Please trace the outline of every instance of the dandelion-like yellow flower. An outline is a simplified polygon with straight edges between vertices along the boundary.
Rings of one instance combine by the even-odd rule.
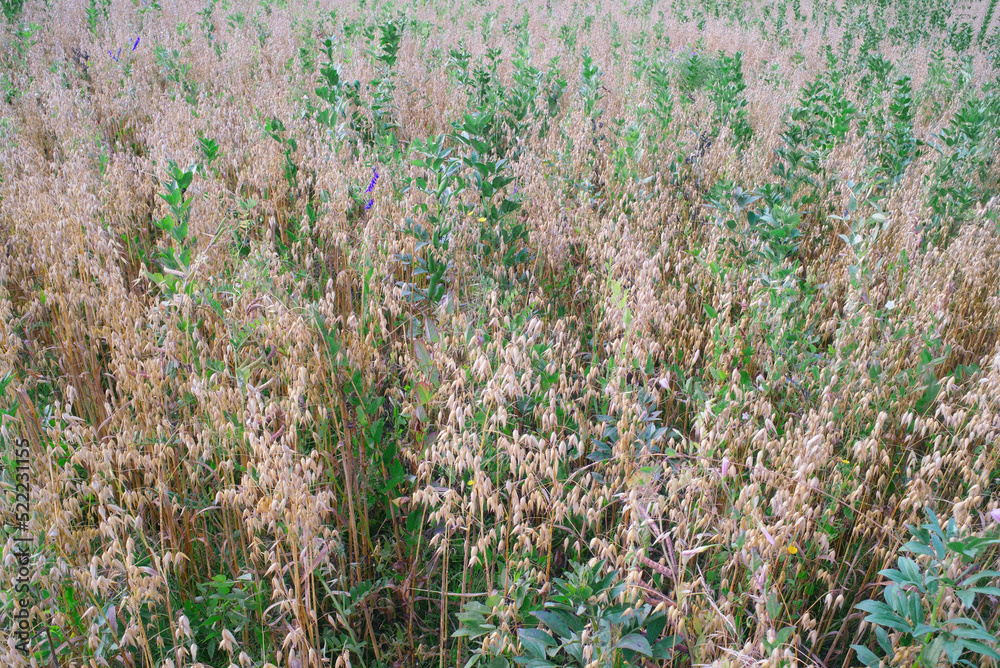
[[[841,462],[845,464],[850,464],[850,461],[846,459],[841,459]]]
[[[478,217],[478,222],[486,222],[487,219],[484,217],[480,217],[479,219]]]
[[[793,555],[797,554],[798,550],[797,549],[794,545],[789,545],[787,548],[787,552],[792,555]]]

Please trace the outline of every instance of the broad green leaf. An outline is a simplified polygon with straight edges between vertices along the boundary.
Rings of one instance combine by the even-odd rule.
[[[967,586],[976,582],[985,577],[1000,577],[1000,572],[991,570],[986,570],[978,573],[967,578],[961,582],[961,586]]]
[[[907,579],[907,581],[915,585],[922,591],[924,591],[920,569],[916,562],[909,558],[901,556],[898,560],[899,569]]]
[[[921,597],[915,592],[910,592],[908,597],[909,607],[909,615],[914,624],[918,624],[924,622],[924,611]]]
[[[910,582],[900,570],[890,568],[879,570],[879,574],[884,576],[896,583],[905,584]]]
[[[969,589],[969,591],[996,596],[1000,596],[1000,588],[996,587],[973,587]]]
[[[934,376],[927,386],[923,394],[916,404],[914,411],[919,414],[923,415],[928,411],[936,398],[940,390],[939,380]],[[948,545],[951,547],[954,543]]]
[[[997,642],[996,638],[983,629],[967,628],[960,628],[952,631],[952,634],[957,637],[981,640],[988,642]]]
[[[547,626],[561,636],[565,638],[571,637],[572,631],[563,619],[554,611],[537,611],[530,614],[543,622]]]
[[[679,645],[683,642],[683,638],[678,635],[671,635],[663,638],[652,647],[652,658],[657,660],[669,658],[671,649]]]
[[[851,647],[857,654],[860,661],[867,667],[877,665],[879,661],[879,657],[866,647],[852,643]]]
[[[877,624],[890,627],[900,631],[909,632],[913,630],[912,626],[901,617],[894,613],[875,613],[867,616],[864,620],[870,623]]]
[[[573,632],[580,633],[584,630],[584,625],[577,616],[570,614],[570,612],[566,610],[566,607],[559,604],[555,604],[547,603],[545,607],[550,611],[554,611]]]
[[[579,640],[564,644],[562,647],[570,656],[577,660],[578,664],[583,665],[584,663],[582,651],[582,645]]]
[[[944,643],[944,648],[949,660],[950,664],[953,665],[959,660],[964,649],[964,645],[963,641],[957,640],[946,640]]]
[[[934,626],[923,624],[917,624],[914,629],[913,634],[914,636],[923,635],[929,633],[936,633],[941,630],[938,626]]]
[[[869,600],[853,606],[857,609],[871,613],[887,613],[891,614],[891,609],[886,604],[879,601]]]
[[[431,402],[434,392],[430,384],[426,382],[421,382],[416,385],[416,390],[420,403],[425,406]]]
[[[935,534],[931,536],[931,544],[933,545],[936,555],[939,559],[943,559],[946,555],[946,550],[943,542],[940,537]]]
[[[632,633],[619,641],[614,648],[629,649],[635,651],[647,657],[651,657],[651,648],[646,638],[642,635],[638,633]]]
[[[930,645],[925,646],[920,655],[921,659],[921,665],[932,666],[937,666],[940,657],[944,650],[945,637],[938,635]]]
[[[996,660],[1000,660],[1000,654],[999,654],[988,646],[974,640],[967,639],[962,642],[967,648],[972,649],[984,656],[990,657]]]
[[[535,658],[542,659],[546,658],[545,648],[550,647],[557,646],[556,641],[547,633],[539,629],[528,629],[520,628],[517,632],[522,644],[529,653]]]
[[[881,627],[876,627],[875,631],[876,639],[882,649],[887,655],[891,655],[893,651],[887,632]]]
[[[647,640],[651,640],[655,645],[666,623],[666,614],[662,613],[655,614],[648,618],[646,625],[646,634]]]

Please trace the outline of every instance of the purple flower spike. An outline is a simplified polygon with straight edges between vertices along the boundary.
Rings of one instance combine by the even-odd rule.
[[[131,50],[134,51],[138,44],[140,40],[140,39],[138,36]]]

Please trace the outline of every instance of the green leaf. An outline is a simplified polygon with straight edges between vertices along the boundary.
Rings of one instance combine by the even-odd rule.
[[[983,628],[981,624],[974,620],[964,617],[954,617],[947,620],[947,623],[954,624],[959,624],[970,627],[975,628]]]
[[[991,570],[985,570],[967,578],[961,582],[961,586],[967,586],[985,577],[1000,577],[1000,572]]]
[[[914,624],[921,624],[924,620],[924,611],[921,597],[915,592],[910,592],[908,597],[910,606],[910,617]]]
[[[974,639],[979,640],[996,643],[997,639],[982,628],[977,629],[973,628],[968,629],[964,628],[960,628],[952,631],[951,633],[957,637]]]
[[[923,394],[917,403],[914,410],[919,414],[924,415],[932,405],[940,390],[940,386],[937,378],[934,376],[927,386]]]
[[[875,613],[867,616],[864,620],[870,623],[877,624],[890,627],[903,632],[912,632],[913,628],[905,619],[894,613]]]
[[[919,567],[916,562],[909,558],[900,556],[898,559],[898,565],[900,570],[907,579],[908,582],[913,584],[918,587],[921,591],[924,591],[922,584],[923,579]]]
[[[1000,588],[990,586],[992,587],[973,587],[968,590],[973,592],[986,594],[994,596],[1000,596]]]
[[[935,534],[931,536],[931,543],[934,547],[935,555],[939,559],[944,559],[946,555],[946,550],[944,544],[942,540],[938,535]]]
[[[884,576],[896,583],[905,584],[912,582],[899,570],[890,568],[879,570],[879,574]]]
[[[683,638],[678,635],[671,635],[663,638],[652,647],[652,658],[657,659],[662,659],[669,658],[671,649],[679,645],[683,642]]]
[[[855,604],[855,609],[859,609],[866,612],[873,613],[884,613],[891,614],[891,610],[886,604],[879,601],[868,600],[856,605]]]
[[[921,653],[921,665],[932,666],[937,666],[938,661],[944,649],[945,636],[937,636],[929,646],[925,646]]]
[[[564,638],[568,638],[572,636],[572,632],[566,622],[555,611],[537,611],[530,614],[544,623],[551,629]]]
[[[975,592],[971,591],[957,590],[955,593],[959,599],[962,603],[964,607],[968,608],[973,606],[975,596]]]
[[[718,312],[709,304],[704,304],[704,309],[709,318],[715,318],[718,316]]]
[[[851,647],[857,654],[860,661],[867,667],[877,665],[879,661],[879,657],[866,647],[852,643]]]
[[[425,406],[429,405],[433,397],[434,391],[431,385],[426,382],[421,382],[416,385],[416,390],[418,398],[421,404]]]
[[[638,633],[632,633],[619,641],[614,648],[629,649],[635,651],[647,657],[651,657],[651,648],[646,638],[642,635]]]
[[[472,639],[488,634],[497,628],[493,625],[479,625],[475,627],[464,627],[456,631],[451,637],[467,636]]]
[[[887,633],[882,627],[876,627],[875,632],[876,638],[880,646],[887,656],[893,654],[892,646]]]
[[[542,659],[546,658],[545,647],[551,647],[558,646],[555,640],[547,633],[539,629],[528,629],[520,628],[517,632],[523,646],[534,658]]]
[[[1000,660],[1000,654],[987,646],[974,640],[969,640],[967,639],[962,642],[968,648],[976,651],[983,656],[987,656],[996,660]]]
[[[575,658],[580,665],[584,664],[582,649],[582,645],[579,640],[564,644],[562,647],[571,657]]]
[[[959,660],[964,649],[964,645],[963,641],[949,640],[944,641],[944,648],[949,660],[950,664],[953,665]]]

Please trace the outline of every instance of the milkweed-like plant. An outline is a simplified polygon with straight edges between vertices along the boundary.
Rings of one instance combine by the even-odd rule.
[[[877,643],[885,655],[881,657],[864,645],[851,645],[865,666],[896,665],[894,657],[919,652],[913,668],[936,668],[946,659],[947,665],[980,666],[984,656],[1000,661],[1000,656],[994,648],[998,642],[995,635],[987,631],[975,603],[978,594],[1000,596],[1000,587],[983,585],[1000,577],[1000,571],[981,570],[975,560],[991,546],[1000,543],[995,536],[969,536],[961,534],[953,517],[943,529],[934,512],[929,507],[926,511],[929,521],[918,528],[906,525],[914,539],[902,546],[904,551],[916,555],[916,559],[899,555],[896,568],[883,569],[879,573],[892,581],[883,591],[884,601],[867,600],[854,607],[868,613],[864,620],[874,626]],[[957,600],[968,616],[953,614],[947,602]]]

